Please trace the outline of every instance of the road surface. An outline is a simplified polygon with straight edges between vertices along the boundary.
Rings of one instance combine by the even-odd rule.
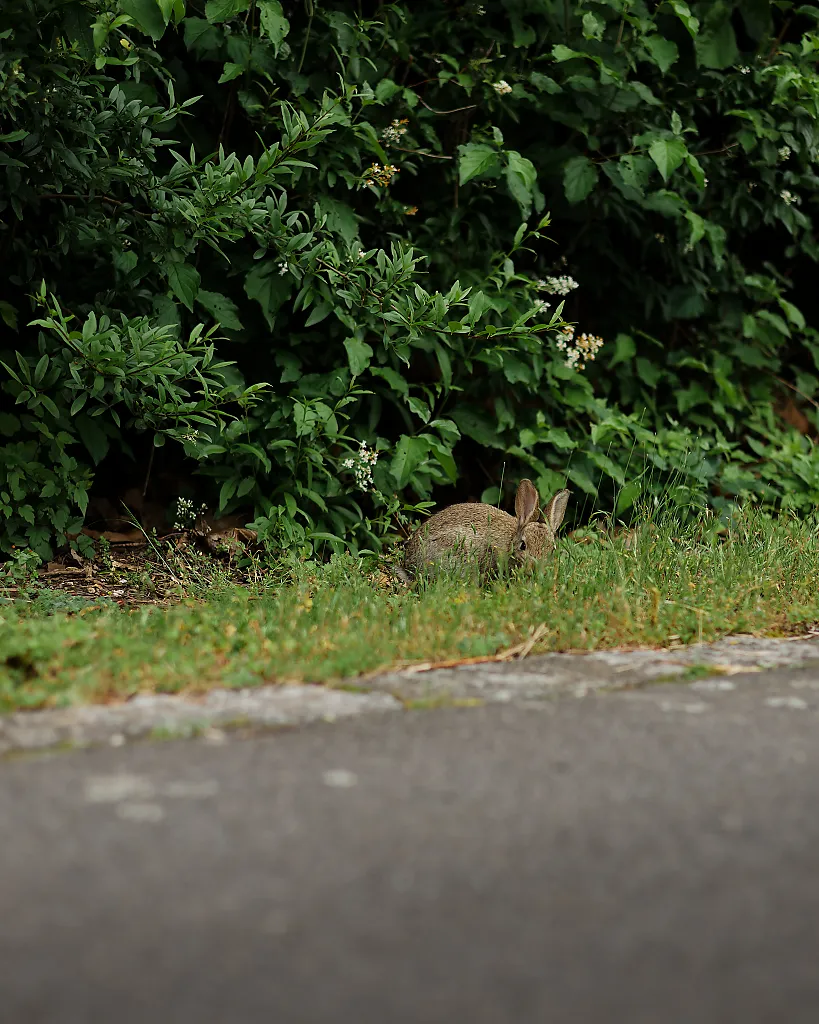
[[[0,1021],[10,1024],[524,1024],[814,1024],[819,1018],[819,674],[809,668],[740,676],[694,688],[678,683],[629,692],[458,709],[430,709],[374,715],[212,742],[174,740],[0,761]]]

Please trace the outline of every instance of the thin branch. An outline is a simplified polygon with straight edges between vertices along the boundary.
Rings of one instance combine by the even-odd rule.
[[[450,155],[437,154],[429,152],[404,148],[399,146],[390,146],[391,149],[395,149],[399,151],[415,155],[419,155],[436,159],[452,160],[455,158]]]
[[[819,403],[796,387],[777,375],[769,371],[771,377],[798,395],[803,399],[819,410]]]
[[[698,151],[692,154],[697,157],[699,156],[718,155],[729,151],[736,147],[741,143],[735,142],[721,148],[707,151]]]
[[[428,110],[437,115],[446,115],[468,110],[476,109],[478,104],[474,104],[450,110],[437,110],[431,107],[419,96],[418,97],[419,102]]]

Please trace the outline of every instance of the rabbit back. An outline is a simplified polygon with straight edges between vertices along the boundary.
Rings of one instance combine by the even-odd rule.
[[[405,545],[404,564],[408,569],[419,569],[459,550],[476,556],[481,563],[495,564],[499,555],[509,554],[517,525],[516,519],[507,513],[490,505],[482,503],[464,503],[448,507],[433,515],[412,534]]]

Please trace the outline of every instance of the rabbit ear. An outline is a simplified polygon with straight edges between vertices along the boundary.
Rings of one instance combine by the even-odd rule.
[[[515,510],[519,527],[523,527],[537,518],[539,510],[539,497],[536,489],[530,480],[524,479],[520,483],[517,490],[515,500]]]
[[[571,492],[567,489],[562,489],[556,493],[544,508],[542,515],[544,521],[548,523],[554,534],[558,530],[563,520]]]

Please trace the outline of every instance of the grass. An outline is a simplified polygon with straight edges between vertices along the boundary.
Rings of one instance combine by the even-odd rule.
[[[615,536],[593,527],[560,541],[556,555],[537,572],[482,583],[476,579],[438,578],[408,589],[388,581],[375,562],[336,555],[326,564],[291,562],[256,571],[252,585],[240,587],[196,564],[195,595],[169,607],[120,608],[115,603],[68,602],[64,595],[29,587],[29,599],[0,602],[0,711],[122,699],[139,692],[203,692],[215,686],[244,687],[275,681],[353,682],[360,675],[408,663],[493,656],[537,636],[530,653],[632,646],[664,646],[716,638],[731,633],[794,634],[819,620],[819,539],[814,523],[749,512],[727,527],[709,518],[682,527],[671,520],[644,521],[633,531]],[[155,572],[167,571],[170,562],[159,560]]]

